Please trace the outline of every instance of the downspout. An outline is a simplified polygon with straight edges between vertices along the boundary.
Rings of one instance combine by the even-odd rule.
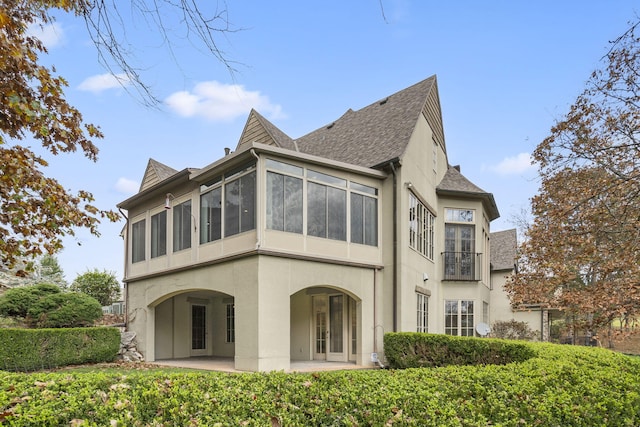
[[[129,304],[128,283],[126,280],[128,276],[128,259],[129,253],[128,238],[129,234],[128,223],[128,216],[123,212],[121,208],[118,208],[119,212],[125,219],[125,232],[124,236],[125,243],[124,276],[123,280],[124,286],[124,298],[125,302],[124,319],[124,326],[126,330],[128,323],[128,312]]]
[[[397,214],[397,172],[394,165],[394,161],[392,159],[389,163],[393,176],[393,216],[393,277],[392,281],[393,295],[393,332],[397,332],[397,316],[398,282],[398,250],[397,246],[398,244],[397,240],[398,236],[397,229],[397,221],[398,223]]]
[[[256,159],[256,195],[255,193],[256,201],[256,212],[254,213],[256,216],[255,221],[256,219],[256,250],[259,250],[261,246],[261,228],[262,230],[261,224],[257,224],[260,217],[261,216],[256,213],[261,212],[260,208],[260,204],[258,198],[261,191],[258,191],[259,185],[258,187],[259,179],[259,169],[260,159],[258,155],[256,154],[254,149],[251,149],[250,152]]]

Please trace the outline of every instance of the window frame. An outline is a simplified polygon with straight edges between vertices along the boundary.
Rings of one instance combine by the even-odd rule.
[[[414,250],[433,262],[435,250],[435,214],[422,202],[418,196],[409,190],[409,246]]]
[[[444,318],[444,333],[448,335],[457,336],[475,336],[475,300],[445,300]],[[455,312],[449,310],[455,306]],[[469,321],[471,324],[469,327]]]
[[[225,343],[235,343],[235,303],[226,303],[225,320],[226,318],[225,327],[226,332],[225,337]]]
[[[189,249],[192,247],[192,235],[191,231],[192,209],[193,206],[191,198],[183,202],[176,205],[172,208],[172,214],[173,218],[172,222],[173,226],[173,234],[172,238],[173,246],[173,253]]]
[[[146,219],[142,219],[132,223],[131,226],[131,241],[132,249],[131,260],[132,264],[145,261],[146,259]]]
[[[150,258],[152,259],[156,258],[167,255],[167,240],[168,236],[167,227],[167,210],[163,210],[151,216],[150,243],[151,248],[150,251]],[[157,222],[153,220],[157,218]]]
[[[420,292],[416,292],[417,306],[417,318],[416,331],[420,333],[429,333],[429,324],[428,320],[429,312],[429,296]]]

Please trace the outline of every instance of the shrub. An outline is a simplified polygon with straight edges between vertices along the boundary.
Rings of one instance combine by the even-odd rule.
[[[535,356],[535,351],[524,343],[495,339],[451,336],[439,334],[413,333],[387,333],[384,337],[385,356],[391,368],[434,367],[452,365],[468,365],[505,364],[513,362],[522,362]]]
[[[18,317],[23,318],[27,317],[28,309],[41,298],[50,295],[59,294],[61,291],[58,286],[51,284],[37,284],[39,285],[21,287],[10,289],[0,296],[0,315],[10,317]]]
[[[182,373],[148,370],[41,373],[28,374],[0,373],[0,398],[5,403],[0,416],[0,421],[13,426],[47,425],[180,426],[184,425],[217,426],[239,425],[262,426],[499,426],[508,427],[533,426],[640,426],[640,361],[604,349],[564,346],[536,343],[521,343],[539,355],[525,362],[499,366],[453,366],[429,369],[385,370],[364,370],[285,374],[281,372],[231,374],[219,372],[190,372]]]
[[[0,348],[0,368],[7,370],[29,371],[76,364],[113,361],[118,353],[120,345],[120,333],[117,328],[97,327],[95,328],[39,329],[0,329],[0,340],[3,344]]]
[[[532,340],[536,337],[536,333],[529,326],[526,322],[512,319],[508,321],[498,321],[493,323],[491,330],[491,336],[496,338],[518,340]]]
[[[31,306],[28,311],[28,318],[33,325],[43,328],[68,328],[85,326],[89,326],[102,316],[102,309],[100,303],[95,299],[87,295],[73,292],[52,294],[42,297]]]

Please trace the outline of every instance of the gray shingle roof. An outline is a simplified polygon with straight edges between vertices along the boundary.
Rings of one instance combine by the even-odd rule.
[[[436,76],[427,79],[356,111],[349,109],[344,115],[334,122],[320,128],[296,140],[299,151],[326,158],[366,167],[372,167],[402,156],[416,125],[430,92],[436,86]]]
[[[517,235],[516,228],[502,231],[490,233],[491,254],[490,259],[491,264],[494,271],[509,270],[513,270],[516,263],[517,251]]]
[[[474,197],[481,199],[485,204],[490,220],[494,220],[500,216],[493,195],[483,190],[474,184],[461,174],[458,167],[449,166],[443,178],[436,188],[436,192],[440,195]]]

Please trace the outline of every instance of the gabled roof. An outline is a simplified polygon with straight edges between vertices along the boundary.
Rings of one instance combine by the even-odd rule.
[[[500,216],[494,199],[491,193],[486,192],[474,184],[461,174],[458,166],[451,166],[449,165],[444,177],[436,188],[436,193],[440,195],[456,197],[469,197],[481,199],[485,205],[490,220],[496,219]]]
[[[149,159],[148,164],[143,177],[139,190],[141,192],[147,189],[177,173],[178,171],[153,159]]]
[[[273,145],[282,148],[296,150],[295,144],[292,139],[252,108],[236,148],[237,151],[244,144],[255,142],[268,145]]]
[[[402,156],[421,114],[425,115],[436,136],[436,140],[444,147],[440,106],[437,90],[436,76],[427,79],[356,111],[350,109],[336,121],[320,128],[296,140],[296,144],[301,152],[366,167],[374,167]]]
[[[516,264],[517,250],[517,235],[516,228],[502,231],[490,233],[490,237],[491,251],[490,260],[492,268],[495,271],[513,270]]]

